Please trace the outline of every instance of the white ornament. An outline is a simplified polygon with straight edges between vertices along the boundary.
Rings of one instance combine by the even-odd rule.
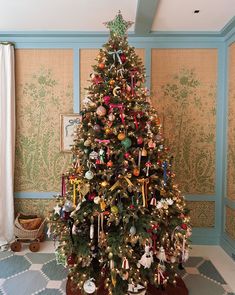
[[[51,234],[51,226],[49,224],[47,232],[47,237],[50,238]]]
[[[157,207],[156,205],[157,209],[161,209],[163,206],[162,202],[160,201],[157,202]]]
[[[61,208],[58,204],[52,209],[54,209],[54,213],[60,215]]]
[[[177,257],[173,256],[170,258],[171,262],[171,263],[175,263],[176,262],[176,258]]]
[[[95,292],[96,291],[96,287],[94,281],[93,283],[93,279],[90,279],[86,281],[85,282],[83,286],[84,291],[88,294],[91,294]]]
[[[94,175],[94,173],[90,170],[88,170],[85,174],[85,178],[89,180],[93,179]]]
[[[63,209],[65,212],[69,212],[73,211],[74,207],[73,208],[73,204],[71,200],[66,200],[65,205],[64,203]]]
[[[135,235],[136,234],[136,230],[135,226],[132,226],[130,229],[130,233],[131,235]]]
[[[166,262],[166,257],[164,248],[161,246],[158,255],[157,253],[157,257],[160,261],[160,263],[164,263],[165,260]]]
[[[98,158],[98,153],[94,151],[93,151],[89,154],[89,158],[93,160]]]
[[[167,198],[166,201],[168,205],[173,205],[174,201],[170,198]]]
[[[94,203],[97,204],[99,204],[101,199],[99,196],[96,196],[94,199]]]
[[[91,145],[91,141],[92,140],[89,139],[85,140],[84,145],[85,146],[87,147]]]
[[[94,237],[94,224],[91,224],[90,227],[90,239],[93,239]]]
[[[145,252],[139,261],[139,265],[140,263],[143,267],[144,265],[144,268],[150,268],[152,263],[153,263],[153,255],[151,250],[150,252],[150,246],[146,245],[145,248]]]
[[[110,113],[108,117],[109,121],[114,121],[115,119],[115,115],[112,113]]]

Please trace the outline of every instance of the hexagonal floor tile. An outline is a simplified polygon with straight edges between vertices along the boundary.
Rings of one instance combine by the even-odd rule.
[[[51,280],[59,280],[61,281],[67,277],[68,271],[68,270],[61,265],[58,265],[56,261],[57,260],[53,260],[43,265],[42,270],[43,273]]]
[[[0,260],[2,260],[7,258],[14,255],[13,254],[13,253],[9,251],[4,251],[6,252],[0,252]]]
[[[195,267],[201,262],[204,260],[202,257],[189,257],[189,258],[185,264],[184,263],[185,267]]]
[[[189,294],[192,295],[199,295],[197,294],[204,295],[224,295],[225,293],[223,287],[210,280],[205,278],[200,275],[192,275],[188,274],[184,279],[184,281],[189,291]]]
[[[5,281],[2,287],[4,291],[6,294],[15,295],[23,294],[26,295],[30,295],[43,289],[46,288],[47,282],[48,282],[46,278],[42,275],[40,271],[27,271],[23,273],[9,279]]]
[[[210,260],[205,260],[198,268],[199,272],[206,276],[206,277],[210,278],[215,281],[220,283],[221,284],[226,284],[226,283],[220,274]]]
[[[0,261],[0,278],[7,278],[11,276],[26,270],[30,267],[31,264],[27,261],[25,257],[21,256],[13,255],[15,256],[11,256],[5,259]]]
[[[25,256],[34,264],[43,264],[54,259],[55,259],[55,254],[53,253],[27,253]]]

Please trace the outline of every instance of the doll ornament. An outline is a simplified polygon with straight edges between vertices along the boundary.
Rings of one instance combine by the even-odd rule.
[[[139,261],[137,266],[140,268],[141,264],[146,270],[146,268],[150,268],[152,263],[153,263],[153,254],[151,250],[150,252],[150,247],[151,246],[147,245],[145,247],[145,252]]]

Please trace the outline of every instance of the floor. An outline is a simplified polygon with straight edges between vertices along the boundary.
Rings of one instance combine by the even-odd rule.
[[[53,242],[43,242],[41,246],[40,252],[35,253],[31,253],[28,249],[27,245],[24,245],[23,250],[17,253],[13,253],[9,251],[0,252],[0,295],[61,295],[65,294],[66,280],[67,272],[62,265],[57,265],[55,259]],[[218,246],[193,246],[190,258],[185,266],[185,270],[179,271],[184,280],[189,290],[189,295],[235,295],[235,262]]]

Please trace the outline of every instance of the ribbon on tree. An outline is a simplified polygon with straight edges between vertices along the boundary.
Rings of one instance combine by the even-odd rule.
[[[137,116],[143,116],[144,114],[144,112],[140,111],[132,111],[134,112],[130,112],[130,116],[131,114],[134,118],[134,121],[136,129],[138,129],[139,125],[137,118]]]
[[[165,278],[161,269],[161,265],[160,267],[159,265],[158,270],[157,276],[158,280],[158,285],[161,285],[161,280],[163,283],[164,278]]]
[[[127,258],[125,256],[122,263],[122,268],[127,270],[128,268],[129,270],[129,262]]]
[[[109,139],[105,140],[107,139],[95,139],[96,142],[101,143],[107,144],[111,142],[110,141]]]
[[[120,50],[116,50],[112,51],[109,51],[108,54],[111,55],[112,55],[114,61],[114,65],[116,61],[116,57],[118,61],[121,65],[122,63],[122,59],[121,61],[120,54],[124,51]]]
[[[122,103],[120,104],[111,104],[109,105],[110,109],[111,112],[114,108],[118,108],[120,112],[120,114],[121,120],[123,125],[125,125],[124,112],[124,107]]]
[[[70,178],[70,184],[74,185],[73,186],[73,203],[76,207],[76,185],[80,184],[82,181],[76,178]]]
[[[142,195],[143,203],[143,207],[147,207],[147,203],[148,191],[149,178],[143,178],[141,179],[137,179],[137,180],[142,186]]]
[[[120,180],[117,180],[114,184],[110,189],[112,191],[118,187],[123,185],[122,184]],[[129,178],[128,180],[128,178],[124,176],[124,177],[121,178],[127,181],[125,182],[127,182],[129,186],[133,186],[133,184],[130,180]]]
[[[155,224],[151,227],[151,228],[146,231],[151,235],[152,245],[154,255],[156,252],[156,243],[157,237],[156,233],[153,232],[157,230],[159,226]]]
[[[134,82],[135,74],[138,72],[136,70],[132,70],[131,72],[130,70],[131,76],[131,91],[133,97],[134,95],[134,89],[135,83]]]
[[[61,193],[62,197],[64,197],[66,193],[65,179],[65,175],[63,173],[62,178],[61,189]]]
[[[167,181],[167,168],[168,164],[167,166],[167,161],[164,161],[163,166],[163,175],[165,185]]]

